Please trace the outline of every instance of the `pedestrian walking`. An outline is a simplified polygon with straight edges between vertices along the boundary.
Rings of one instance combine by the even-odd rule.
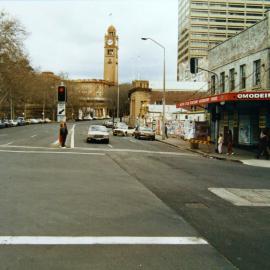
[[[268,161],[269,157],[269,153],[267,148],[269,143],[269,138],[266,130],[262,130],[260,135],[258,147],[258,153],[256,157],[257,157],[258,160],[261,156],[265,156],[265,157]]]
[[[68,130],[67,127],[66,122],[62,122],[60,123],[59,138],[59,142],[60,146],[64,148],[65,147],[66,139],[68,134]]]
[[[223,146],[224,140],[223,136],[220,132],[218,140],[218,153],[221,154],[222,154],[223,150]]]
[[[233,152],[233,147],[232,149],[233,145],[233,140],[232,131],[230,130],[228,130],[228,134],[227,145],[227,155],[231,155],[235,154]]]
[[[168,131],[167,124],[165,124],[165,137],[168,138]]]

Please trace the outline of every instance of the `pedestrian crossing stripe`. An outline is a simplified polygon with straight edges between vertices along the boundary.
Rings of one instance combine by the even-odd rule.
[[[197,237],[145,237],[113,236],[115,237],[103,236],[96,237],[94,236],[75,237],[69,236],[0,236],[0,245],[206,245],[209,243],[207,241],[201,238]]]

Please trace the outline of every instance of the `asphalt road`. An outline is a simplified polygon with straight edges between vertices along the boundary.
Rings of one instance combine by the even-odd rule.
[[[209,159],[154,141],[136,140],[132,137],[111,137],[109,144],[96,143],[90,144],[86,143],[86,136],[89,123],[69,123],[68,148],[62,149],[57,146],[58,124],[34,125],[0,130],[0,269],[98,269],[164,269],[227,269],[270,269],[269,257],[270,253],[270,212],[268,207],[250,207],[236,206],[210,192],[209,188],[270,189],[269,169],[246,166],[238,163]],[[23,236],[28,236],[22,244],[15,241]],[[179,241],[175,245],[169,241]],[[82,244],[87,239],[87,244]],[[73,241],[72,245],[67,241]]]

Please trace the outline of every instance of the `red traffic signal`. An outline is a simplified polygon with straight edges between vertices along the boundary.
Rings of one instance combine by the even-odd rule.
[[[66,102],[67,100],[67,94],[66,87],[64,86],[58,86],[58,102]]]

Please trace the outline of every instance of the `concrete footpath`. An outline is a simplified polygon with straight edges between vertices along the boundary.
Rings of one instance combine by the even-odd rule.
[[[164,140],[163,141],[161,135],[156,135],[156,140],[163,143],[185,150],[191,151],[199,154],[206,157],[213,158],[221,160],[225,160],[237,162],[240,162],[247,165],[254,166],[270,168],[270,160],[265,160],[264,156],[259,159],[256,158],[256,150],[246,150],[238,148],[233,148],[234,155],[228,155],[226,154],[227,150],[226,146],[223,147],[224,154],[219,154],[215,152],[215,145],[213,144],[207,145],[203,144],[199,144],[199,148],[197,149],[191,149],[190,142],[179,138],[172,138],[170,137]]]

